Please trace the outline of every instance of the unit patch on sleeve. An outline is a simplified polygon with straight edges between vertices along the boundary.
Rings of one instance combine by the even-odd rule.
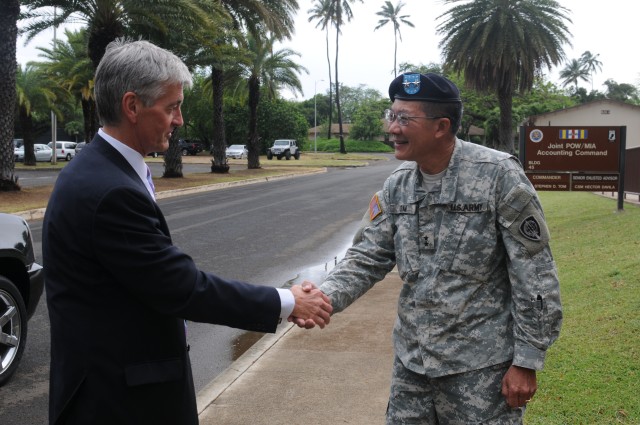
[[[380,204],[379,199],[377,194],[375,194],[371,200],[369,206],[369,213],[370,221],[372,221],[383,212],[381,207]]]
[[[519,229],[521,234],[526,238],[533,241],[541,241],[541,229],[540,225],[534,216],[529,216],[524,219],[520,225]]]

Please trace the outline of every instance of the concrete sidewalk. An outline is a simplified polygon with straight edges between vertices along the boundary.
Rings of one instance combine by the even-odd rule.
[[[394,270],[366,294],[344,311],[333,316],[330,324],[324,329],[303,330],[289,324],[285,325],[274,335],[266,335],[198,394],[198,410],[201,425],[259,425],[384,424],[393,357],[391,334],[396,314],[396,307],[402,281]]]

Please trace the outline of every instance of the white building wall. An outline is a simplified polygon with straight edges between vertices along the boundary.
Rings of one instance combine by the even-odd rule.
[[[627,126],[626,148],[628,149],[640,147],[640,106],[630,105],[615,101],[603,100],[561,110],[551,112],[534,116],[530,118],[530,124],[537,126]]]

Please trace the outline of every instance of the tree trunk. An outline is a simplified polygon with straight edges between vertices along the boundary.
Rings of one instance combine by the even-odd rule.
[[[394,28],[394,80],[397,76],[397,32]]]
[[[213,134],[211,148],[212,160],[211,173],[229,173],[229,166],[226,157],[226,142],[223,111],[223,96],[224,84],[223,79],[224,75],[223,70],[217,68],[213,65],[211,77],[212,81],[213,103]]]
[[[261,168],[259,158],[259,151],[257,121],[259,99],[260,97],[260,81],[258,76],[251,76],[248,83],[249,87],[249,126],[248,131],[249,135],[248,146],[248,169],[257,169]]]
[[[329,29],[328,31],[329,26],[327,26],[326,33],[326,51],[328,67],[329,83],[329,114],[328,118],[327,139],[330,140],[331,138],[331,130],[333,105],[332,92],[333,94],[332,83],[332,78],[330,61],[329,44]]]
[[[336,103],[338,117],[339,133],[339,137],[340,153],[344,154],[348,153],[346,151],[343,134],[343,128],[341,107],[340,102],[339,89],[338,66],[339,36],[340,30],[339,25],[336,25],[336,45],[335,68],[335,81]]]
[[[23,161],[24,165],[35,166],[36,164],[36,160],[34,150],[33,123],[32,117],[28,115],[26,109],[23,107],[19,107],[19,121],[22,131],[24,155]]]
[[[162,178],[183,178],[182,165],[182,154],[178,144],[179,136],[179,130],[175,129],[172,133],[169,143],[169,147],[164,156],[164,167],[165,169]]]
[[[81,98],[81,104],[83,115],[84,140],[87,144],[92,141],[98,128],[98,121],[96,108],[95,104],[95,100],[93,98],[87,99]]]
[[[16,98],[16,71],[17,67],[16,56],[17,30],[17,22],[20,10],[20,0],[1,0],[0,5],[0,191],[13,191],[20,190],[15,173],[14,150],[13,140],[14,134]]]
[[[514,147],[513,136],[512,109],[512,98],[513,94],[510,87],[498,89],[497,94],[499,103],[500,113],[499,135],[498,146],[495,148],[501,151],[511,153],[515,153]]]

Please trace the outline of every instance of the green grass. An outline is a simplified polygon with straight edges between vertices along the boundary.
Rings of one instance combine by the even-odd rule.
[[[558,266],[564,315],[563,325],[559,339],[548,352],[545,368],[538,376],[539,389],[533,401],[529,405],[525,423],[529,425],[545,425],[640,424],[640,208],[626,203],[624,212],[616,212],[616,201],[581,192],[541,192],[540,197],[544,207],[552,238],[551,246]]]
[[[347,152],[377,152],[381,153],[390,152],[394,152],[393,148],[379,141],[361,141],[345,139],[345,148]],[[317,142],[317,152],[339,152],[339,139],[335,138],[329,139],[318,137]],[[305,143],[304,148],[305,151],[314,151],[314,140],[311,139]]]

